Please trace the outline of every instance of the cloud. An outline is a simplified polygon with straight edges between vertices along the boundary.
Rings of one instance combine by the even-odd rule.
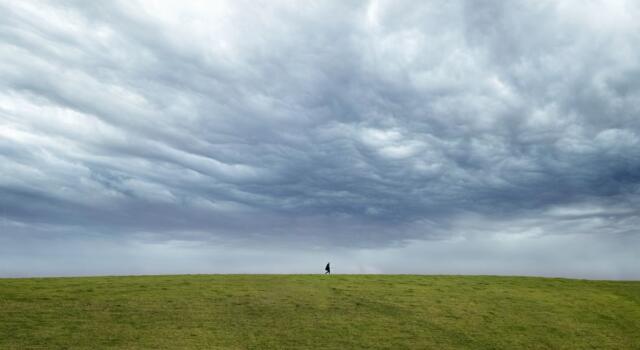
[[[106,241],[192,242],[223,242],[235,247],[338,247],[346,249],[384,249],[423,240],[434,242],[475,236],[476,230],[496,230],[505,240],[523,230],[546,238],[564,234],[617,242],[635,235],[640,189],[640,79],[640,27],[634,19],[640,10],[632,1],[591,2],[450,2],[446,4],[378,1],[353,4],[331,2],[302,6],[292,3],[196,2],[186,6],[153,1],[98,3],[75,2],[25,3],[0,2],[0,66],[0,213],[3,235],[38,236],[37,232],[81,240],[87,235],[103,235]]]

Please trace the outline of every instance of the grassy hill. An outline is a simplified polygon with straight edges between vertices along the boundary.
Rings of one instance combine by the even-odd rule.
[[[125,349],[469,349],[640,349],[640,282],[622,282],[516,277],[461,276],[363,275],[189,275],[171,276],[11,279],[0,279],[0,349],[89,349],[102,348]]]

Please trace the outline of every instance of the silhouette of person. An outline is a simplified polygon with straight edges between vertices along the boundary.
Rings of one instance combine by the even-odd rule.
[[[330,268],[330,263],[328,262],[325,268],[325,274],[329,274],[331,273]]]

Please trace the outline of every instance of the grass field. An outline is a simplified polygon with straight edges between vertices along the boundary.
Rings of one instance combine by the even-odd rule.
[[[330,349],[640,349],[640,282],[622,282],[514,277],[461,276],[369,275],[187,275],[168,276],[13,279],[0,279],[0,349]]]

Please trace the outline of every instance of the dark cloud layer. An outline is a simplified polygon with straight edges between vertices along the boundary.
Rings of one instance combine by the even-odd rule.
[[[465,241],[490,266],[516,250],[524,255],[553,251],[552,239],[590,242],[591,253],[609,264],[593,276],[635,278],[640,262],[627,242],[637,243],[640,205],[640,31],[640,6],[632,1],[581,2],[531,1],[389,2],[383,1],[306,4],[269,2],[193,2],[188,7],[167,2],[0,2],[0,188],[0,224],[6,267],[0,274],[57,273],[28,267],[16,262],[44,256],[37,247],[50,246],[71,256],[90,247],[127,247],[191,241],[190,247],[223,246],[242,257],[241,249],[263,249],[277,255],[299,252],[300,247],[315,247],[329,256],[340,255],[346,265],[355,252],[388,252],[404,247]],[[452,248],[449,261],[462,262],[449,272],[532,273],[589,276],[589,268],[526,268],[534,262],[523,261],[521,270],[477,269],[464,248]],[[348,271],[439,272],[411,265],[397,253],[382,264]],[[92,273],[127,272],[104,256]],[[500,244],[525,237],[530,250],[520,245],[509,250]],[[578,255],[566,252],[564,263],[579,264]],[[160,268],[132,272],[164,272]],[[418,257],[420,249],[406,248]],[[68,271],[60,261],[60,274]],[[186,259],[184,271],[194,262]]]

